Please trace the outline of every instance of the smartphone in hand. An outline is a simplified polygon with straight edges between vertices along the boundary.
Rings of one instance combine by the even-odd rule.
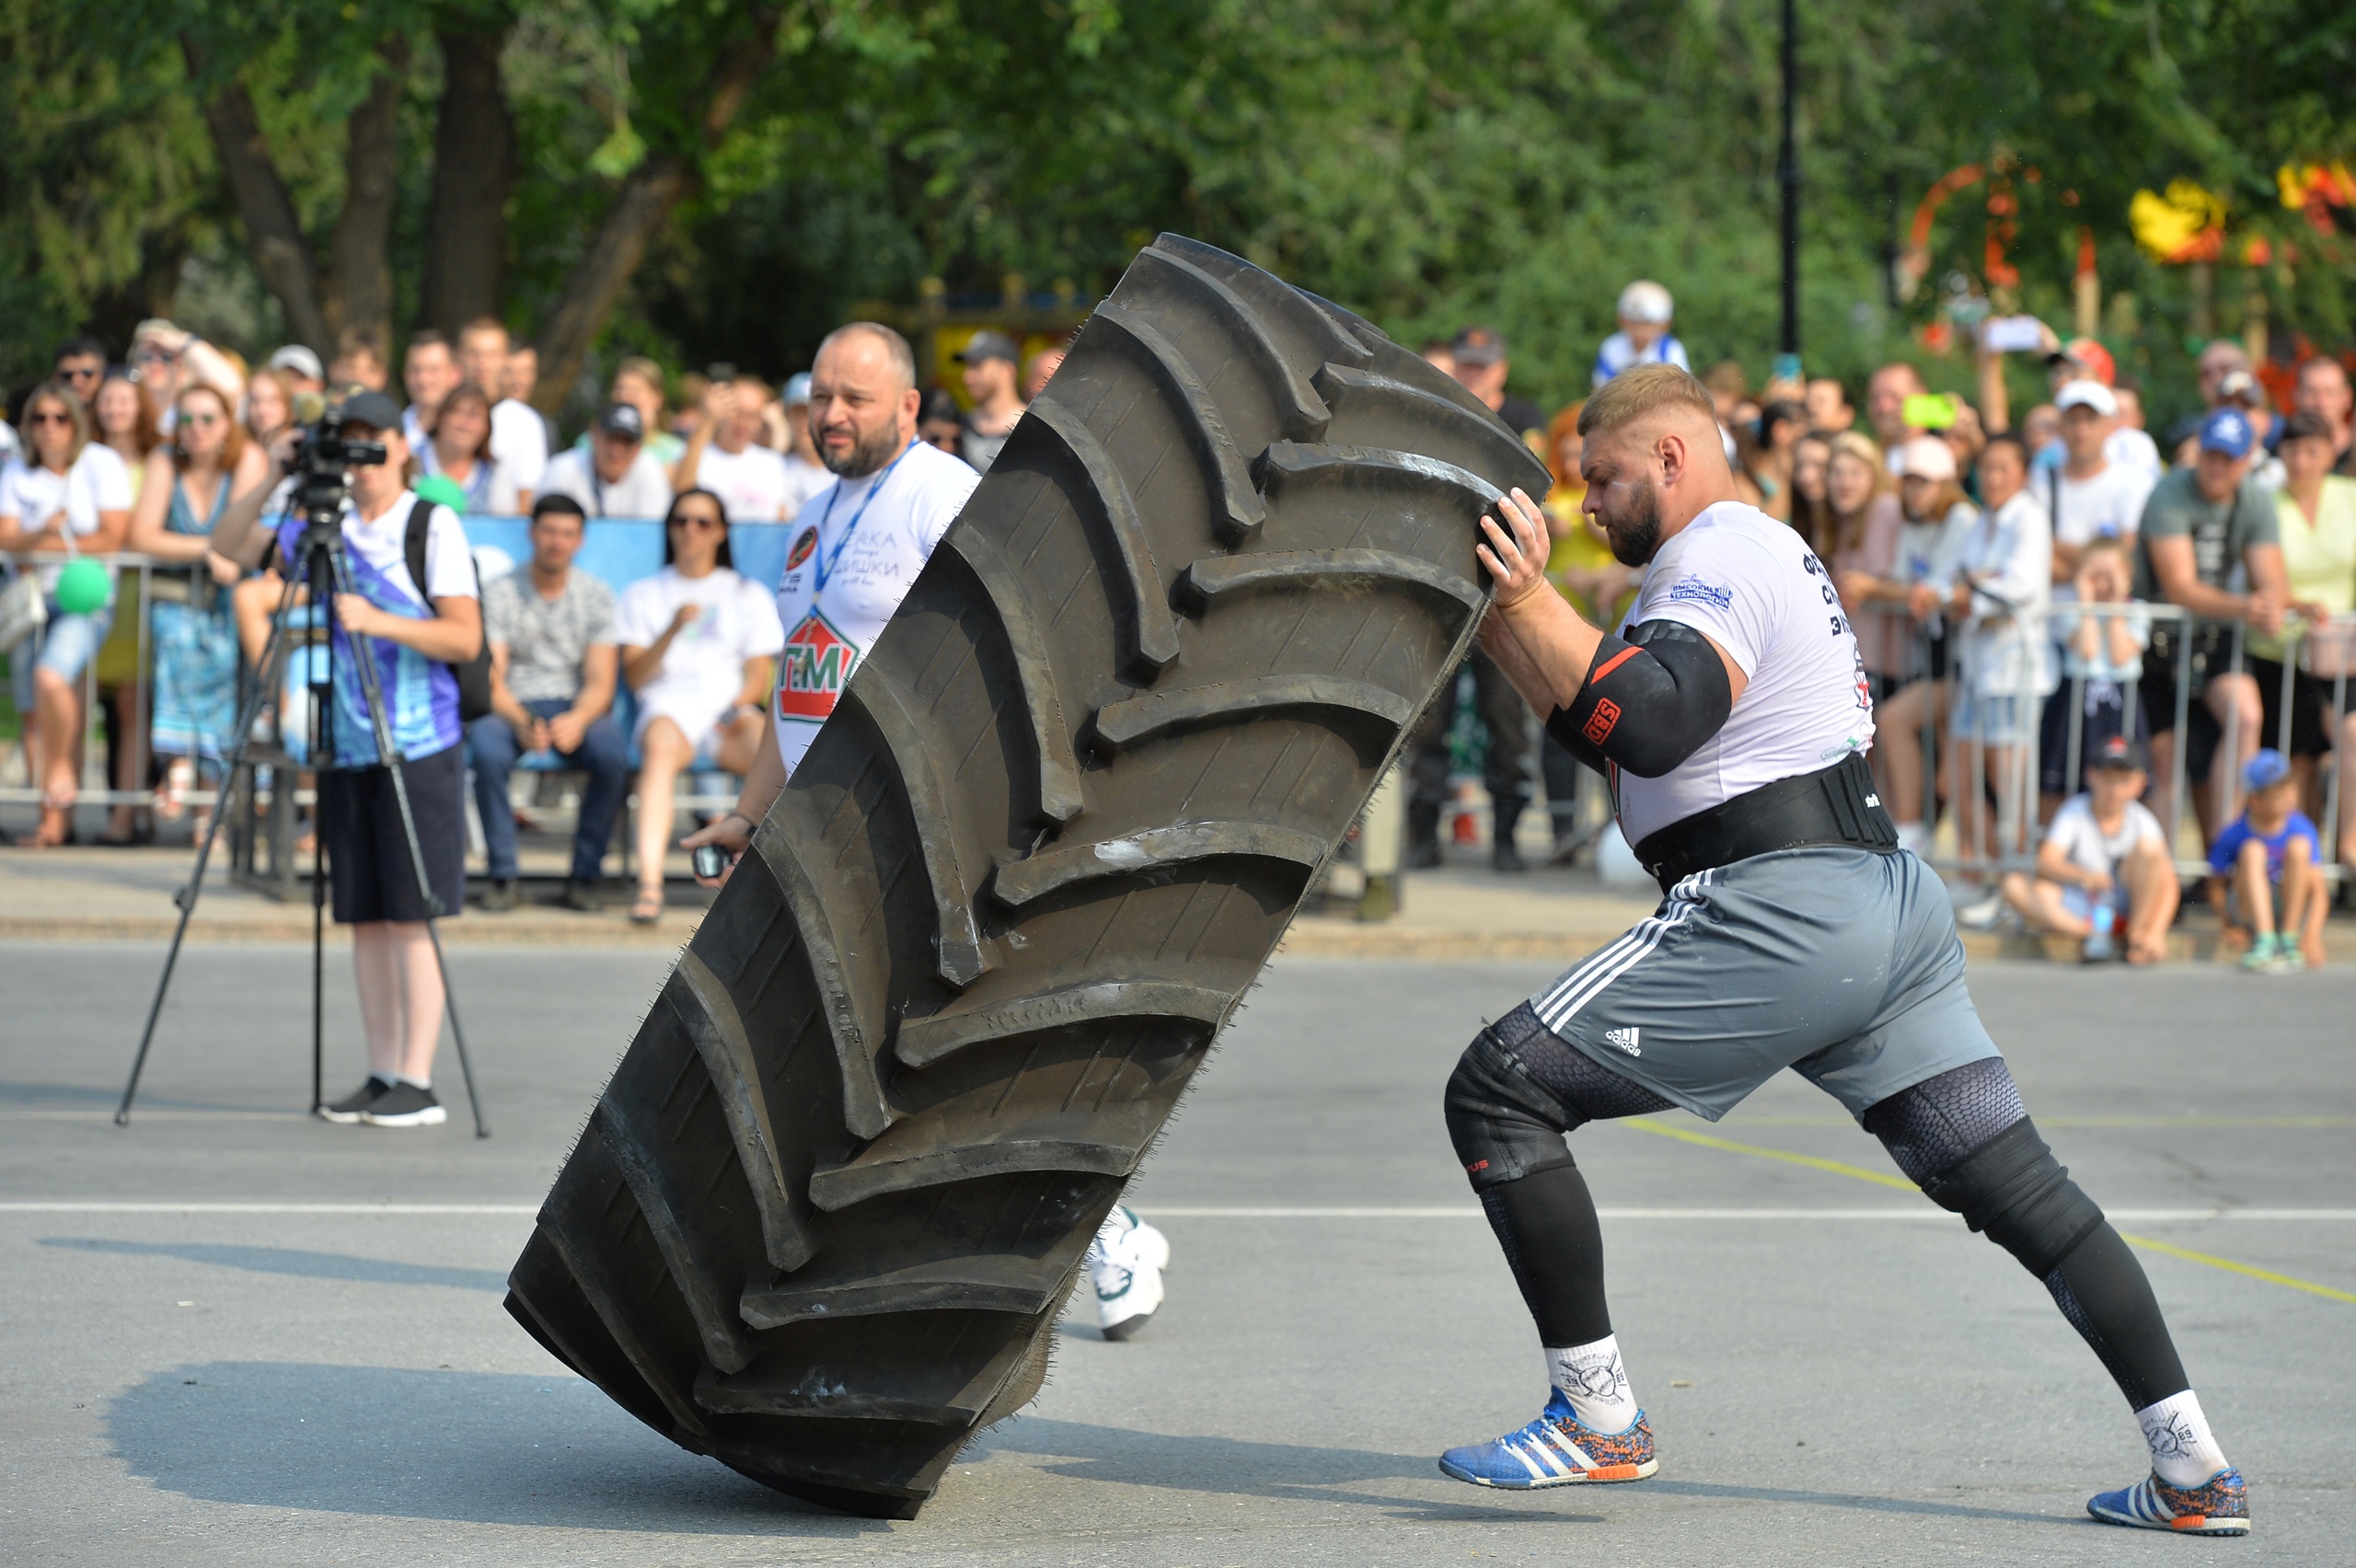
[[[2043,344],[2043,324],[2034,316],[2017,315],[1992,318],[1986,322],[1983,329],[1983,341],[1991,352],[2034,352]]]

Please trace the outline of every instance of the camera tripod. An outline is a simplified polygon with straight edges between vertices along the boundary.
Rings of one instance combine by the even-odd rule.
[[[236,748],[225,765],[224,788],[196,857],[191,878],[173,896],[180,914],[114,1123],[126,1127],[160,1014],[203,883],[207,862],[232,808],[226,782],[251,755],[253,726],[265,706],[275,706],[283,730],[283,670],[289,649],[288,630],[299,589],[306,584],[326,649],[325,669],[309,684],[311,756],[316,766],[333,762],[335,594],[355,591],[341,536],[341,514],[349,482],[341,475],[305,475],[299,494],[305,523],[272,621],[271,633],[258,665],[260,679],[237,713]],[[372,639],[346,631],[380,763],[388,770],[412,873],[428,915],[426,922],[478,1138],[489,1137],[435,918],[445,912],[430,881],[387,709]],[[326,882],[321,826],[315,816],[312,874],[312,1113],[323,1106],[323,959]]]

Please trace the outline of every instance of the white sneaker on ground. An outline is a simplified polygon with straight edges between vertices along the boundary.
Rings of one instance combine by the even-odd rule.
[[[1096,1297],[1099,1326],[1106,1340],[1124,1341],[1142,1330],[1163,1301],[1162,1273],[1169,1263],[1170,1247],[1166,1237],[1125,1206],[1114,1207],[1089,1248],[1086,1262]]]
[[[2006,908],[2000,895],[1990,894],[1969,905],[1959,907],[1955,914],[1958,926],[1976,931],[1989,931],[1996,928]]]

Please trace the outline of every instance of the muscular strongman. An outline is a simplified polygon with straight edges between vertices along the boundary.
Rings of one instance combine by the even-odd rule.
[[[1599,1217],[1562,1135],[1588,1121],[1682,1107],[1714,1122],[1786,1066],[1841,1100],[1931,1198],[2004,1247],[2041,1281],[2117,1381],[2150,1444],[2152,1476],[2087,1505],[2108,1522],[2203,1535],[2247,1531],[2246,1487],[2212,1436],[2140,1263],[2043,1143],[1969,997],[1948,898],[1935,875],[1898,844],[1865,763],[1874,721],[1857,647],[1823,568],[1794,531],[1736,500],[1709,394],[1686,372],[1666,365],[1633,369],[1594,393],[1580,420],[1588,500],[1621,560],[1651,570],[1616,635],[1588,626],[1542,577],[1548,536],[1537,507],[1517,490],[1482,525],[1481,559],[1497,583],[1482,642],[1566,748],[1606,777],[1623,833],[1667,894],[1658,911],[1475,1037],[1446,1089],[1448,1128],[1538,1325],[1552,1389],[1543,1412],[1515,1433],[1443,1455],[1443,1472],[1475,1484],[1518,1489],[1644,1479],[1657,1470],[1654,1439],[1629,1384],[1605,1304]]]

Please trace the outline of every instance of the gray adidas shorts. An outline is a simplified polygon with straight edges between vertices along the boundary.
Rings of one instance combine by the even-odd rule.
[[[1713,1122],[1718,1120],[1777,1071],[1788,1066],[1838,1099],[1854,1115],[1901,1090],[1970,1062],[2000,1055],[1970,1003],[1949,896],[1938,877],[1912,855],[1821,846],[1765,855],[1691,875],[1676,885],[1656,913],[1531,998],[1530,1006],[1548,1028],[1603,1066]]]

